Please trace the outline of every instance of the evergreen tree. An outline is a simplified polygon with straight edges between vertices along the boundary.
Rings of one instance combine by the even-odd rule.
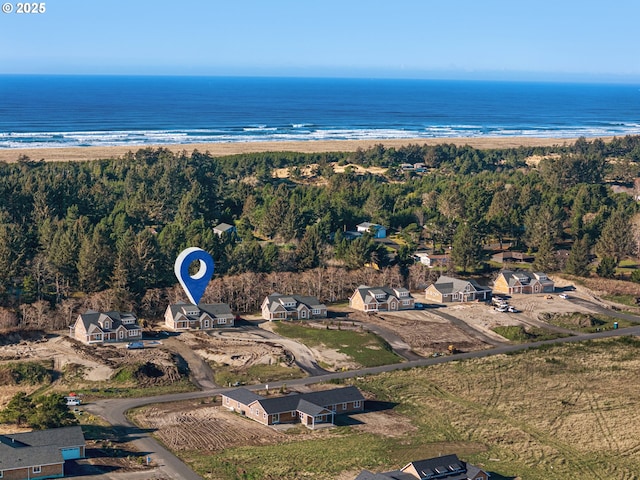
[[[36,429],[44,429],[55,428],[72,425],[78,422],[67,406],[64,396],[58,393],[52,394],[43,396],[38,398],[36,402],[37,406],[32,412],[28,419],[30,425]]]
[[[15,394],[1,413],[0,417],[4,423],[15,423],[19,426],[27,422],[30,417],[34,413],[35,407],[31,400],[26,393],[21,391]]]
[[[474,228],[466,223],[461,223],[458,227],[455,235],[453,239],[451,258],[455,266],[461,267],[463,272],[467,272],[470,267],[476,267],[479,263],[482,257],[482,243]]]
[[[602,230],[602,232],[596,244],[596,252],[599,257],[610,257],[615,261],[616,265],[625,257],[632,254],[634,250],[633,234],[629,217],[623,212],[619,210],[613,213],[606,222]]]
[[[585,236],[575,241],[572,247],[566,263],[565,270],[567,273],[585,277],[589,275],[589,244],[588,237]]]
[[[615,272],[617,264],[616,260],[612,257],[606,256],[601,259],[599,264],[596,270],[596,272],[600,277],[605,278],[615,278]]]
[[[554,271],[557,267],[557,262],[553,248],[553,243],[550,237],[545,238],[547,239],[542,239],[535,257],[533,264],[533,268],[538,271],[547,272]]]

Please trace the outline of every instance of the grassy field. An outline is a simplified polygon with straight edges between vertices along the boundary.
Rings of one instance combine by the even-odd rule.
[[[550,332],[550,331],[532,327],[526,328],[522,326],[500,326],[493,328],[493,331],[505,338],[516,343],[521,343],[541,341],[568,336],[560,333]]]
[[[321,329],[307,327],[295,324],[279,322],[275,326],[275,331],[284,337],[295,338],[310,347],[323,345],[351,357],[355,362],[365,367],[370,367],[401,362],[401,358],[394,353],[389,345],[378,336],[368,332],[361,332],[350,330]]]
[[[585,333],[592,333],[604,330],[610,330],[614,328],[614,324],[617,323],[619,328],[623,328],[635,325],[635,323],[625,320],[603,315],[579,313],[572,313],[570,314],[555,315],[546,320],[551,324],[577,331]]]
[[[215,453],[185,452],[180,453],[205,479],[353,479],[361,469],[380,471],[395,469],[410,461],[448,453],[458,453],[463,459],[482,466],[492,474],[492,479],[563,480],[580,477],[612,480],[637,479],[640,471],[640,398],[637,392],[640,375],[640,339],[625,337],[618,339],[544,347],[513,354],[463,361],[366,377],[356,382],[360,389],[396,406],[389,413],[410,420],[413,430],[375,434],[359,431],[357,426],[335,428],[329,431],[292,435],[292,441],[274,445],[229,448]]]

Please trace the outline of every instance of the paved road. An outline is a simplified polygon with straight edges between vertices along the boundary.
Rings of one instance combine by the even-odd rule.
[[[636,323],[640,323],[640,317],[635,315],[618,311],[611,308],[606,308],[599,304],[579,297],[570,297],[567,301],[581,306],[593,311],[604,315],[629,321]]]
[[[462,320],[456,317],[443,312],[441,308],[436,309],[430,309],[429,313],[445,319],[460,329],[471,337],[481,342],[491,345],[496,346],[504,344],[505,342],[489,336],[474,328]]]
[[[85,409],[91,413],[102,417],[113,426],[122,428],[126,432],[128,441],[132,441],[140,451],[150,454],[154,462],[160,465],[162,473],[168,478],[193,480],[201,478],[150,436],[150,432],[139,429],[129,422],[125,415],[127,410],[149,404],[194,399],[214,396],[229,390],[224,388],[217,388],[200,391],[141,398],[121,399],[104,399],[85,405]],[[298,385],[302,386],[337,379],[344,379],[393,371],[400,369],[433,365],[460,360],[483,357],[520,351],[545,345],[550,345],[629,335],[640,336],[640,326],[587,334],[579,334],[574,336],[526,344],[512,345],[500,345],[492,349],[434,358],[427,358],[396,364],[368,368],[352,371],[330,373],[286,381],[287,386]],[[252,390],[263,389],[263,384],[245,387]],[[270,382],[273,388],[278,388],[285,382]],[[636,321],[640,322],[640,318],[631,316]]]

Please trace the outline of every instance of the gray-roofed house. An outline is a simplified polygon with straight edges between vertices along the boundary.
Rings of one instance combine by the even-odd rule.
[[[510,295],[521,293],[525,294],[546,293],[550,293],[554,292],[555,286],[554,282],[544,273],[540,272],[532,272],[521,270],[514,271],[508,270],[502,270],[494,282],[494,292]]]
[[[184,303],[180,302],[168,306],[165,312],[165,325],[169,328],[176,331],[189,330],[203,330],[224,327],[233,327],[235,318],[228,304],[222,303],[196,305],[189,303]]]
[[[231,410],[236,411],[264,425],[270,425],[288,423],[301,423],[312,430],[319,423],[333,423],[336,415],[363,411],[365,399],[357,388],[353,386],[307,393],[265,398],[243,388],[233,390],[222,394],[222,405]]]
[[[415,305],[415,301],[410,292],[405,288],[400,287],[396,288],[386,287],[371,287],[364,285],[360,285],[354,292],[350,298],[349,303],[351,308],[366,312],[389,311],[393,311],[409,309],[413,309]]]
[[[301,320],[327,317],[327,307],[316,298],[318,297],[297,295],[283,295],[278,293],[274,293],[266,296],[261,306],[262,316],[265,320]]]
[[[214,233],[219,236],[225,235],[225,234],[229,236],[235,236],[237,232],[236,227],[232,225],[225,223],[220,223],[213,228]]]
[[[354,480],[441,480],[488,480],[489,474],[478,467],[461,460],[455,454],[447,455],[423,460],[415,461],[409,463],[399,470],[382,473],[374,473],[364,470]]]
[[[90,310],[79,315],[74,324],[70,326],[70,336],[75,339],[87,344],[114,342],[120,342],[139,341],[142,337],[142,330],[135,316],[129,312],[125,313],[113,311],[107,312],[99,312]]]
[[[425,291],[425,297],[429,300],[441,303],[458,302],[466,302],[480,300],[488,300],[491,296],[491,289],[481,286],[474,280],[465,280],[442,275],[436,282],[428,286]]]
[[[64,461],[85,457],[85,439],[80,426],[72,426],[52,429],[21,433],[0,435],[0,478],[7,479],[26,479],[59,478],[64,477]]]

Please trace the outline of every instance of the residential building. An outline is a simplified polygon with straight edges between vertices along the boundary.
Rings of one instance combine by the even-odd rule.
[[[386,227],[381,225],[368,222],[364,222],[356,225],[357,232],[364,233],[368,232],[372,234],[374,238],[386,238]]]
[[[442,275],[436,282],[428,286],[425,292],[427,299],[433,301],[441,303],[458,302],[466,302],[480,300],[488,300],[491,296],[491,289],[481,286],[475,280],[465,280]]]
[[[74,324],[70,326],[70,336],[75,339],[87,344],[138,341],[142,338],[142,330],[135,316],[129,312],[125,313],[112,311],[108,312],[99,312],[90,310],[79,315]]]
[[[213,228],[214,233],[219,236],[221,236],[225,234],[229,236],[235,236],[237,232],[236,227],[232,225],[225,223],[220,223]]]
[[[235,411],[265,425],[270,425],[288,423],[301,423],[312,430],[319,423],[334,423],[335,415],[364,411],[364,398],[356,386],[347,387],[301,394],[292,394],[283,396],[266,398],[256,394],[244,388],[236,389],[222,394],[222,405],[230,410]]]
[[[266,297],[261,305],[262,317],[266,320],[302,320],[327,317],[327,307],[323,304],[314,296],[290,295],[283,295],[278,293],[274,293]]]
[[[204,330],[225,327],[233,327],[235,318],[228,304],[222,303],[193,305],[195,304],[179,302],[168,306],[165,312],[165,325],[169,328],[176,331],[187,330]]]
[[[413,254],[415,260],[431,268],[438,267],[447,267],[450,263],[450,256],[445,254],[434,254],[424,251],[418,251]]]
[[[64,469],[65,460],[85,458],[85,439],[80,426],[58,428],[21,433],[0,435],[0,478],[13,480],[26,479],[62,478],[65,474]]]
[[[410,292],[406,288],[372,287],[361,285],[354,292],[349,300],[350,307],[354,309],[366,312],[389,311],[393,311],[409,309],[413,309],[415,305],[415,301]]]
[[[434,479],[443,480],[488,480],[489,474],[480,468],[469,463],[462,461],[454,454],[416,461],[411,462],[399,470],[382,473],[373,473],[364,469],[354,480],[430,480]]]
[[[532,263],[535,257],[519,251],[504,251],[492,255],[491,260],[498,263]]]
[[[521,270],[516,271],[506,270],[502,270],[494,282],[494,292],[510,295],[520,293],[528,294],[543,293],[553,293],[555,288],[554,282],[544,273],[538,272],[532,272]]]

